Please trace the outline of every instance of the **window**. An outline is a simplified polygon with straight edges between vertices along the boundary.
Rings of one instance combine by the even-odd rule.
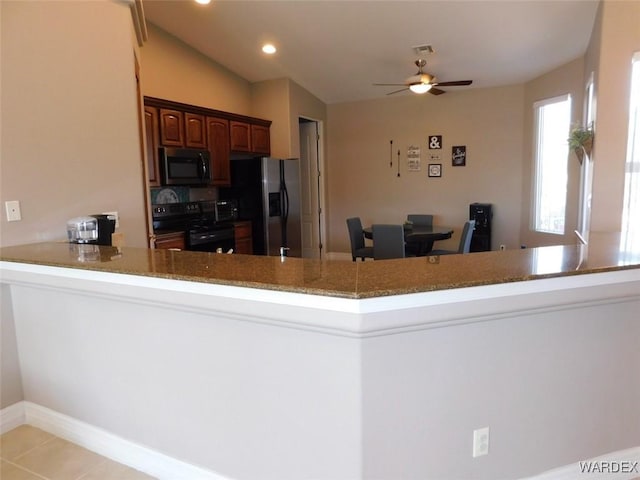
[[[535,102],[534,142],[535,148],[534,166],[535,170],[534,178],[533,221],[532,227],[535,231],[556,234],[565,234],[565,214],[568,173],[567,175],[568,149],[567,137],[570,129],[571,99],[569,95]]]
[[[621,250],[625,255],[626,259],[630,261],[640,261],[640,135],[640,52],[635,52],[632,63],[631,84],[628,137],[627,144],[627,157],[625,167],[625,183],[622,225]]]

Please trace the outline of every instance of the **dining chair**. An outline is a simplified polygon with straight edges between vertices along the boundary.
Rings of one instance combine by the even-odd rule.
[[[470,220],[465,222],[460,239],[459,246],[457,250],[433,250],[427,254],[430,256],[437,255],[464,254],[469,253],[470,251],[471,240],[475,226],[475,220]]]
[[[363,262],[367,258],[374,258],[373,247],[365,245],[364,235],[361,220],[359,217],[354,217],[346,219],[350,240],[352,259],[355,263],[356,258],[361,258]]]
[[[405,258],[405,249],[404,230],[403,225],[396,225],[374,224],[372,226],[373,248],[373,256],[375,260],[398,258]]]
[[[433,215],[427,214],[407,214],[407,221],[412,223],[413,225],[428,226],[433,226]]]

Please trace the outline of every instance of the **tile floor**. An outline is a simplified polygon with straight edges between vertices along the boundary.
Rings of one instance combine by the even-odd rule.
[[[115,462],[107,458],[34,427],[27,425],[22,425],[0,436],[0,480],[153,480],[153,478],[129,467]]]

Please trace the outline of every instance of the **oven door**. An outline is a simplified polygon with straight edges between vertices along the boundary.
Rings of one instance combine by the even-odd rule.
[[[225,253],[235,248],[234,232],[233,227],[226,228],[206,230],[190,231],[187,237],[188,239],[187,249],[192,251],[215,252],[220,251]]]

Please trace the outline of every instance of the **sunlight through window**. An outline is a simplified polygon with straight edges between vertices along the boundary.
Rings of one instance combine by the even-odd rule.
[[[567,138],[570,126],[571,99],[569,95],[535,102],[535,159],[533,225],[533,229],[540,232],[556,234],[565,234],[565,213],[568,175],[567,171],[568,153],[568,147]]]
[[[627,149],[627,157],[625,167],[625,189],[622,222],[621,251],[624,257],[625,262],[640,261],[640,52],[636,52],[633,58],[631,80],[631,87]]]

